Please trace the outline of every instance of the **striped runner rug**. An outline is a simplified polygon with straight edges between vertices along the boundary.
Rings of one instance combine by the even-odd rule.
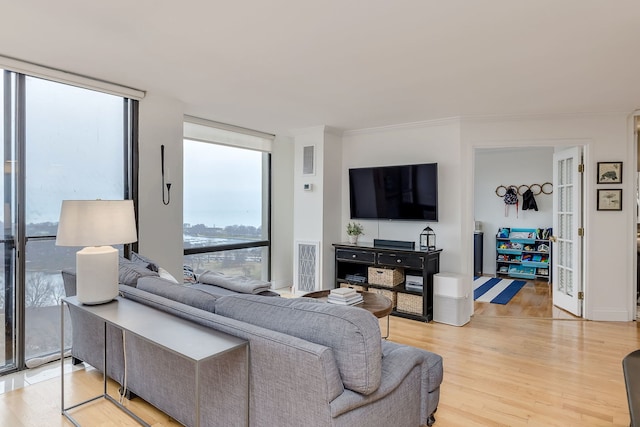
[[[474,300],[480,302],[487,302],[504,305],[508,303],[520,290],[526,283],[526,281],[520,280],[505,279],[484,276],[480,277],[474,277]]]

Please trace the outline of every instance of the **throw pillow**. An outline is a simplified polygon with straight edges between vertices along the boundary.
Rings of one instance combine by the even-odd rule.
[[[159,276],[159,274],[147,268],[147,267],[140,263],[133,262],[123,257],[120,257],[119,266],[119,282],[126,285],[135,287],[139,278],[149,276]]]
[[[158,267],[158,273],[160,277],[164,279],[173,282],[171,283],[179,284],[178,280],[165,269],[161,267]]]
[[[197,283],[197,278],[193,268],[187,265],[183,265],[183,282],[186,283]]]
[[[267,291],[271,288],[271,283],[255,279],[245,276],[228,276],[223,273],[206,270],[198,276],[198,282],[222,287],[239,293],[256,294]]]
[[[158,277],[142,277],[138,282],[138,289],[178,302],[197,308],[208,311],[213,313],[215,308],[215,304],[218,297],[194,288],[180,284],[176,284],[168,280]]]
[[[154,261],[146,257],[135,252],[131,252],[129,257],[132,262],[144,265],[148,269],[153,271],[158,272],[159,267],[157,263]]]

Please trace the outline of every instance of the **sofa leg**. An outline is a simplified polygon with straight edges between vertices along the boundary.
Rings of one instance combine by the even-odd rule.
[[[124,394],[124,396],[127,400],[131,400],[137,398],[135,397],[139,397],[136,394],[127,389]],[[122,387],[120,387],[119,390],[119,394],[122,395]]]
[[[72,365],[75,365],[73,366],[83,363],[83,361],[75,357],[72,357]]]
[[[427,426],[430,427],[434,424],[436,420],[434,414],[436,413],[437,409],[437,407],[433,412],[428,418],[427,422]]]

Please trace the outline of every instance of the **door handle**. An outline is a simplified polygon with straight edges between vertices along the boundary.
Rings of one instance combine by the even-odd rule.
[[[556,243],[557,239],[557,237],[552,235],[552,236],[549,237],[549,240],[554,243]]]

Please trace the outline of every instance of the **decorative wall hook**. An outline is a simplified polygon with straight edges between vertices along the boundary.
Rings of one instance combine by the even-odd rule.
[[[168,205],[170,202],[170,193],[171,183],[167,182],[165,185],[165,159],[164,150],[165,146],[161,144],[161,171],[162,179],[161,177],[162,187],[162,200],[164,205]],[[166,188],[166,199],[165,196],[165,186]]]
[[[553,193],[553,184],[550,182],[546,182],[543,184],[535,184],[527,185],[525,184],[517,186],[515,185],[508,185],[510,186],[501,185],[496,188],[495,192],[498,197],[504,197],[506,193],[509,188],[513,188],[519,196],[523,196],[527,190],[532,190],[533,195],[537,195],[544,194],[548,195]]]

